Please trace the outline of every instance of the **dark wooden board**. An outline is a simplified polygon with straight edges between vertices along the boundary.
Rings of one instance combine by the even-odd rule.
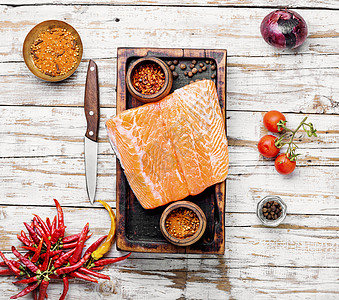
[[[191,246],[181,247],[170,244],[163,236],[160,230],[160,217],[166,206],[150,210],[143,209],[134,195],[129,185],[118,160],[117,163],[116,177],[117,205],[117,246],[118,250],[144,252],[177,253],[219,254],[223,254],[225,249],[225,181],[208,188],[201,194],[187,197],[186,200],[194,202],[201,207],[207,217],[207,225],[205,233],[201,240]],[[221,109],[225,122],[226,92],[226,60],[227,54],[226,50],[182,49],[142,48],[118,48],[117,77],[117,113],[143,104],[130,96],[126,87],[125,76],[129,65],[138,58],[146,56],[155,56],[167,62],[176,59],[188,66],[194,58],[199,63],[212,59],[217,66],[216,71],[212,71],[209,67],[207,72],[198,73],[191,79],[184,75],[182,70],[177,65],[175,71],[179,73],[179,78],[174,80],[172,91],[188,84],[192,80],[205,78],[211,79],[211,73],[216,73],[215,81]]]

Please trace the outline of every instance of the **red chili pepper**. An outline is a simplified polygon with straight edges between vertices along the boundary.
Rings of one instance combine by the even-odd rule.
[[[55,198],[54,201],[57,209],[58,221],[58,228],[61,228],[60,237],[62,237],[64,236],[65,228],[66,228],[64,222],[63,210],[62,209],[59,203]]]
[[[75,241],[71,243],[65,244],[61,244],[60,247],[64,247],[62,248],[67,249],[73,248],[77,246],[78,240]],[[91,237],[93,233],[92,233],[86,237],[86,241]],[[87,246],[82,246],[85,247]]]
[[[21,248],[31,251],[35,252],[39,249],[38,248],[26,246],[21,246]]]
[[[9,260],[14,266],[18,268],[19,269],[24,267],[20,264],[20,262],[19,261]]]
[[[80,272],[97,277],[103,279],[110,280],[110,277],[107,275],[95,272],[92,270],[86,269],[88,268],[81,267],[77,270]]]
[[[61,250],[57,250],[53,251],[50,251],[49,256],[51,258],[52,258],[61,253],[63,251]],[[46,254],[47,253],[42,253],[40,257],[43,259],[45,258]]]
[[[55,274],[59,275],[69,273],[77,269],[83,265],[88,259],[90,257],[91,253],[89,253],[86,255],[79,261],[75,264],[71,266],[61,268],[56,270],[55,273]]]
[[[47,248],[47,252],[46,250],[45,256],[41,269],[41,271],[45,271],[47,270],[50,257],[50,251],[51,245],[48,245]]]
[[[58,239],[54,237],[56,237],[56,221],[57,223],[56,215],[53,219],[51,227],[51,243],[54,244],[57,240]]]
[[[43,242],[43,241],[42,237],[41,239],[38,246],[37,250],[34,255],[31,259],[32,262],[34,263],[38,261],[41,251]]]
[[[44,241],[46,244],[46,246],[51,245],[51,241],[49,240],[47,235],[46,235],[41,227],[37,224],[36,223],[35,228],[40,232],[40,236],[44,239]]]
[[[75,241],[77,241],[79,238],[81,233],[77,233],[79,234],[76,234],[69,236],[63,238],[62,241],[64,243],[69,243]]]
[[[30,260],[26,258],[20,253],[17,250],[13,245],[11,249],[13,253],[26,267],[34,273],[39,275],[40,271]]]
[[[49,280],[43,279],[40,284],[39,295],[38,300],[44,300],[46,295],[48,286],[49,284]]]
[[[61,254],[62,253],[58,254],[52,257],[51,260],[52,262],[57,260],[61,255]]]
[[[51,230],[52,226],[49,218],[47,216],[46,221],[46,223],[50,232],[51,232]]]
[[[26,234],[22,229],[21,232],[21,236],[27,240],[28,240],[28,238]]]
[[[36,282],[39,280],[37,276],[33,276],[35,277],[32,277],[18,281],[14,282],[11,283],[15,284],[27,284],[31,283]]]
[[[75,247],[74,249],[66,253],[61,256],[60,257],[60,258],[55,261],[54,266],[56,268],[58,268],[62,266],[69,258],[74,252],[75,251]]]
[[[116,258],[105,259],[97,260],[99,261],[94,261],[92,265],[90,266],[94,265],[92,266],[102,266],[114,263],[120,261],[121,261],[127,258],[131,255],[131,251],[130,253],[124,256]]]
[[[11,261],[7,259],[1,251],[0,250],[0,255],[8,267],[15,275],[19,276],[21,275],[21,271],[16,267],[15,267]]]
[[[82,279],[92,282],[98,283],[99,282],[95,279],[89,276],[76,271],[74,271],[70,273],[71,276]]]
[[[69,286],[69,281],[67,276],[64,276],[63,279],[63,292],[60,298],[58,299],[60,300],[64,300],[68,292]]]
[[[78,261],[81,256],[81,255],[86,238],[89,228],[89,223],[87,223],[84,227],[82,231],[77,244],[76,249],[73,255],[69,260],[70,263],[73,264]]]
[[[13,271],[12,273],[9,269],[4,269],[0,270],[0,275],[7,275],[5,276],[9,275],[13,275]]]
[[[35,214],[34,215],[37,219],[37,220],[39,223],[44,232],[47,236],[47,237],[51,235],[50,231],[48,227],[44,221],[43,222],[42,218]]]
[[[103,241],[107,236],[108,235],[105,235],[101,237],[89,247],[86,251],[84,255],[85,255],[90,252],[92,253],[92,252],[96,250]]]
[[[23,237],[18,234],[17,236],[18,240],[19,240],[25,245],[30,247],[34,245],[34,243],[27,239],[27,240]]]
[[[26,295],[34,290],[39,286],[39,282],[29,285],[20,292],[14,296],[10,297],[10,299],[15,299],[19,297],[22,297]]]
[[[32,227],[28,224],[24,222],[24,224],[27,229],[29,233],[30,238],[31,237],[35,244],[39,244],[40,239],[38,237],[36,233]]]
[[[36,289],[32,291],[33,299],[33,300],[37,300],[37,290]]]
[[[75,242],[67,244],[61,245],[60,244],[60,248],[65,249],[71,249],[76,248],[78,242],[77,241]],[[85,245],[84,244],[83,248],[87,247]]]

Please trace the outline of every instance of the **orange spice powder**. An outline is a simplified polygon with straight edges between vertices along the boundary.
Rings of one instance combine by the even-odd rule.
[[[38,37],[31,46],[31,53],[35,66],[43,73],[53,77],[64,74],[74,68],[78,59],[79,53],[79,46],[77,45],[76,38],[67,30],[63,28],[55,27],[42,32],[41,32]]]
[[[191,210],[186,208],[176,208],[167,216],[165,224],[166,229],[169,234],[179,239],[184,239],[194,235],[198,229],[200,224],[198,216]]]

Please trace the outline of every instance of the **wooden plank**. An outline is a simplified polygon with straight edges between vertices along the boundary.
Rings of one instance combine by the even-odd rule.
[[[336,10],[316,10],[299,9],[298,11],[310,24],[310,31],[307,41],[297,50],[279,50],[269,46],[265,43],[259,32],[259,27],[262,20],[273,9],[263,9],[259,8],[245,9],[231,7],[223,9],[211,6],[205,7],[130,6],[89,6],[85,5],[79,6],[57,5],[52,7],[47,5],[45,6],[1,6],[0,11],[2,18],[0,24],[0,31],[2,38],[0,61],[22,61],[21,46],[26,35],[35,24],[45,20],[58,18],[67,21],[80,33],[84,47],[84,59],[110,58],[115,56],[117,47],[141,47],[145,45],[149,47],[198,48],[227,48],[230,56],[273,56],[303,54],[337,54],[338,34],[337,30],[339,21]],[[203,22],[199,21],[203,18]]]
[[[264,111],[275,109],[285,112],[295,112],[329,114],[339,114],[339,107],[338,102],[339,88],[335,81],[339,74],[339,55],[301,55],[299,56],[288,56],[273,58],[250,57],[252,58],[238,57],[228,58],[228,72],[227,76],[228,86],[227,94],[228,104],[227,110]],[[68,106],[83,106],[85,79],[86,81],[87,62],[82,62],[73,76],[64,82],[56,83],[48,83],[40,80],[31,75],[23,63],[0,63],[0,105]],[[95,60],[98,65],[101,107],[116,107],[116,60],[107,60]]]
[[[110,0],[97,0],[93,1],[90,1],[90,5],[104,4],[116,6],[120,5],[155,6],[199,6],[238,7],[250,8],[253,7],[272,7],[272,9],[276,7],[301,8],[305,7],[310,9],[319,8],[331,8],[338,9],[339,6],[336,0],[322,0],[318,1],[314,0],[276,0],[268,2],[264,0],[228,0],[227,2],[220,0],[209,1],[207,0],[170,0],[151,0],[153,1],[145,0],[116,0],[113,2]],[[31,4],[42,5],[38,0],[1,0],[0,4],[7,5],[33,5]],[[53,1],[43,1],[43,5],[57,5],[55,4],[80,5],[89,4],[89,1],[83,0],[75,0]]]
[[[121,300],[136,299],[140,300],[155,299],[162,299],[166,300],[179,299],[223,300],[228,299],[257,299],[268,300],[277,298],[292,299],[337,299],[339,286],[336,279],[339,275],[339,269],[325,268],[293,268],[262,266],[243,269],[236,269],[228,268],[227,264],[222,265],[222,261],[201,260],[191,261],[172,259],[156,260],[152,263],[146,260],[138,260],[131,259],[123,264],[119,263],[112,268],[102,271],[113,279],[109,281],[99,280],[99,284],[86,283],[79,280],[71,281],[69,293],[67,299],[103,299]],[[9,299],[9,297],[20,291],[21,286],[14,286],[11,282],[14,278],[1,276],[0,285],[4,299]],[[59,299],[62,289],[62,283],[53,281],[48,290],[49,299]],[[216,264],[220,265],[217,269]]]
[[[59,156],[82,157],[84,151],[83,138],[86,128],[83,107],[48,107],[4,106],[0,107],[1,121],[0,134],[4,136],[3,142],[0,149],[0,157],[34,157]],[[254,166],[259,163],[271,165],[272,160],[262,158],[257,149],[257,143],[262,136],[269,133],[262,124],[263,112],[246,112],[228,111],[227,131],[232,165],[236,162],[241,165]],[[302,134],[297,135],[298,140],[301,135],[303,140],[298,142],[300,149],[299,165],[334,165],[338,165],[338,148],[337,141],[339,137],[339,127],[336,115],[319,115],[309,115],[308,120],[314,124],[318,131],[318,138],[309,138]],[[106,120],[116,114],[114,108],[102,108],[101,112],[99,136],[99,154],[106,155],[111,155],[112,151],[109,143],[104,125]],[[291,128],[295,128],[305,115],[301,114],[285,114]]]
[[[214,263],[218,267],[218,261],[225,263],[229,268],[243,268],[265,266],[289,266],[295,268],[303,268],[322,267],[326,261],[326,267],[339,268],[338,255],[339,251],[338,238],[339,223],[338,216],[332,215],[327,216],[317,215],[300,215],[288,214],[283,224],[276,228],[263,227],[254,213],[227,213],[225,218],[226,224],[226,250],[224,256],[217,255],[209,256],[202,254],[189,255],[183,254],[176,254],[132,253],[131,259],[145,259],[163,260],[177,258],[188,262],[197,259],[201,260],[203,264]],[[6,226],[0,225],[0,233],[1,251],[10,252],[10,245],[21,246],[15,235],[24,228],[23,223],[31,220],[33,213],[37,213],[42,217],[53,217],[56,213],[55,207],[38,207],[30,205],[24,206],[10,206],[0,205],[1,224],[6,221]],[[80,231],[87,221],[90,223],[90,229],[94,234],[89,243],[96,240],[100,236],[106,233],[109,229],[110,220],[106,210],[98,204],[94,208],[64,207],[67,228],[65,233],[70,235]],[[115,246],[107,253],[107,257],[117,257],[125,254],[116,250]],[[53,200],[49,199],[45,204],[53,206]],[[157,263],[153,266],[146,266],[150,269],[158,267]],[[157,270],[168,270],[169,267]],[[30,204],[37,205],[36,201]],[[63,205],[63,201],[59,201]]]
[[[337,186],[338,176],[337,168],[329,166],[298,167],[290,176],[284,176],[277,174],[274,168],[274,162],[270,161],[264,164],[262,161],[252,166],[236,162],[231,164],[226,187],[227,191],[226,206],[226,212],[254,212],[258,201],[266,195],[280,195],[287,204],[289,213],[330,215],[339,213]],[[33,200],[36,205],[44,205],[54,197],[63,202],[65,206],[82,206],[91,207],[87,197],[85,185],[84,164],[83,158],[59,157],[37,157],[33,159],[21,158],[4,158],[0,159],[2,170],[0,177],[2,184],[0,191],[0,203],[14,205],[28,203]],[[112,202],[116,199],[115,188],[115,159],[110,156],[99,156],[98,167],[97,199]]]

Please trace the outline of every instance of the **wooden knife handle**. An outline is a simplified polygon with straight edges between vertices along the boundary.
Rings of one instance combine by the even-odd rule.
[[[85,92],[84,109],[87,122],[87,128],[85,136],[93,141],[97,142],[98,138],[99,122],[100,115],[99,100],[98,76],[98,71],[96,63],[91,60],[89,62],[86,81]]]

